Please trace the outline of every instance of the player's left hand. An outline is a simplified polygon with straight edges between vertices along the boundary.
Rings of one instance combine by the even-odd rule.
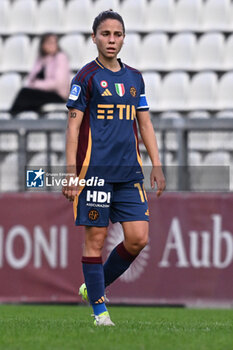
[[[153,166],[151,171],[150,178],[151,186],[153,190],[155,187],[155,181],[157,185],[157,191],[156,193],[157,197],[160,197],[165,189],[166,187],[166,183],[162,168],[163,167],[159,165],[157,166]]]

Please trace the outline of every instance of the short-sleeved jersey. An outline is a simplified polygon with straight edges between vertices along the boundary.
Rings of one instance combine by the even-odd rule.
[[[121,182],[134,180],[143,178],[142,165],[139,152],[136,119],[136,110],[147,111],[149,108],[146,100],[144,82],[140,72],[124,64],[119,60],[121,67],[120,71],[114,72],[106,68],[96,59],[85,66],[76,74],[72,81],[67,107],[76,109],[84,112],[79,134],[77,158],[77,174],[87,175],[88,170],[88,176],[96,176],[104,179],[109,182]]]

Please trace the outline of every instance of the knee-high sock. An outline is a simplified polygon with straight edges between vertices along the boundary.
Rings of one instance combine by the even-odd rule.
[[[112,283],[121,275],[126,271],[137,256],[130,254],[125,248],[123,242],[120,243],[120,244],[113,249],[104,265],[104,271],[105,287],[111,284]]]
[[[102,257],[82,257],[82,261],[83,271],[85,282],[90,303],[93,309],[95,315],[98,315],[103,312],[107,310],[105,303],[104,291],[105,287],[104,276],[102,261]]]

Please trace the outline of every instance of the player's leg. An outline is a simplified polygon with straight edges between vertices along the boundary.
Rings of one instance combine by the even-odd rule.
[[[143,248],[147,245],[148,241],[149,229],[149,222],[147,221],[133,221],[131,222],[123,222],[122,224],[124,232],[124,238],[123,245],[127,252],[133,256],[137,256]]]
[[[85,234],[83,250],[82,264],[85,283],[80,287],[79,292],[82,296],[82,298],[90,302],[94,312],[96,325],[114,325],[111,321],[105,305],[104,289],[105,289],[103,268],[102,261],[102,250],[107,233],[107,228],[109,221],[109,206],[102,207],[98,207],[96,201],[96,197],[93,195],[98,193],[99,188],[91,187],[86,186],[79,195],[74,203],[74,209],[76,225],[80,225],[85,226]],[[110,191],[110,188],[102,188],[102,190],[106,192]]]
[[[122,224],[124,232],[124,241],[117,245],[110,254],[104,266],[105,287],[111,284],[127,270],[139,254],[141,250],[145,247],[148,241],[148,237],[149,225],[147,221],[133,221],[129,222],[123,222]]]
[[[149,217],[148,204],[142,181],[132,181],[130,182],[116,185],[114,191],[114,200],[112,204],[110,217],[113,223],[116,222],[121,222],[124,230],[124,240],[117,246],[113,249],[104,265],[105,283],[105,287],[109,285],[117,279],[122,274],[126,271],[147,243],[149,227],[148,223]]]
[[[85,231],[85,240],[83,250],[82,264],[84,277],[88,295],[89,301],[93,309],[95,315],[98,315],[106,311],[107,311],[105,304],[104,295],[105,284],[104,283],[104,275],[102,261],[102,250],[107,233],[107,227],[91,227],[86,226]]]
[[[102,253],[102,251],[105,239],[107,235],[107,227],[106,227],[85,226],[85,237],[83,249],[83,254],[84,256],[95,257],[101,257]]]

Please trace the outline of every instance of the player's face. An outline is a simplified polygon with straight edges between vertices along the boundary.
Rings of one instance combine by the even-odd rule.
[[[92,37],[94,42],[97,46],[98,51],[100,57],[104,57],[106,59],[113,59],[117,57],[117,55],[121,49],[124,39],[125,36],[123,32],[123,28],[121,23],[117,20],[113,19],[108,19],[104,21],[98,26],[96,33],[96,35],[92,34]]]

